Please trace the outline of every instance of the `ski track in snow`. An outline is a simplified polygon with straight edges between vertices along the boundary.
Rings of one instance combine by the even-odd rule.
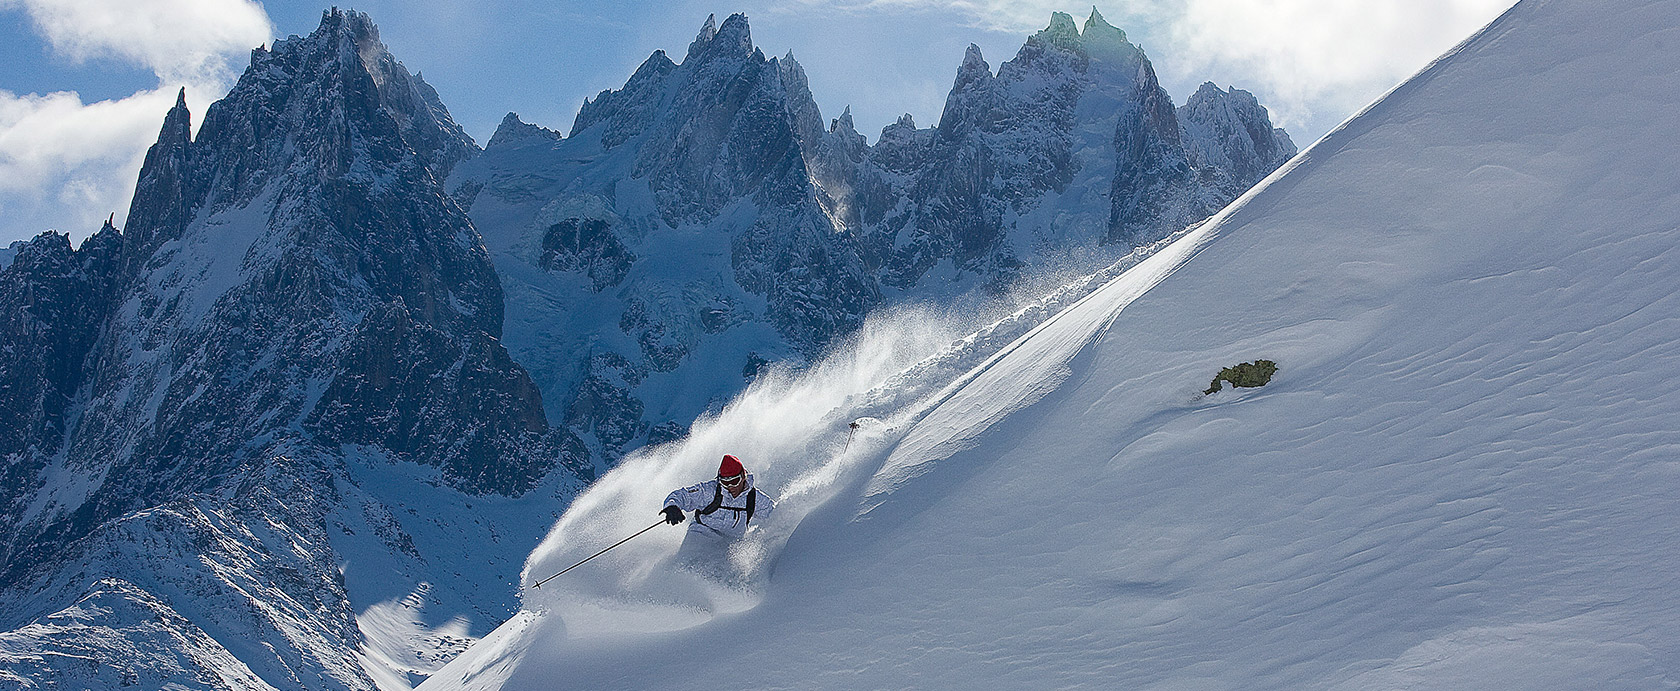
[[[762,577],[802,516],[862,482],[882,483],[883,448],[899,442],[899,432],[962,387],[959,375],[970,377],[1041,324],[1067,314],[1067,308],[1169,245],[1171,239],[1140,249],[1102,271],[1072,283],[954,343],[944,319],[911,309],[879,316],[858,337],[808,373],[776,373],[759,382],[715,418],[699,421],[688,440],[635,454],[577,499],[526,567],[527,607],[559,607],[561,620],[578,621],[596,636],[696,627],[719,613],[737,612],[757,605]],[[647,509],[658,506],[668,490],[707,476],[721,448],[755,460],[748,465],[760,478],[785,479],[782,484],[764,484],[784,505],[773,525],[735,551],[736,567],[744,580],[726,588],[697,577],[660,575],[681,539],[681,528],[638,539],[601,558],[600,579],[574,572],[567,574],[577,585],[561,582],[538,591],[529,585],[593,553],[595,549],[649,525]],[[1048,358],[1069,358],[1104,322],[1100,316],[1066,351],[1046,356],[1047,377],[1067,368]],[[1139,294],[1144,287],[1135,272],[1127,275]],[[838,439],[851,420],[860,423],[856,431]]]
[[[1680,460],[1680,397],[1668,383],[1680,378],[1680,191],[1675,182],[1680,7],[1668,2],[1527,1],[1318,143],[1225,211],[984,362],[913,396],[869,390],[874,382],[940,351],[923,343],[859,367],[856,361],[750,389],[686,442],[630,459],[579,499],[526,564],[527,585],[650,522],[666,490],[708,476],[718,454],[735,451],[788,506],[758,543],[744,592],[715,591],[662,570],[681,533],[659,529],[527,596],[523,612],[431,678],[423,688],[652,687],[668,681],[761,688],[1012,687],[1193,688],[1680,688]],[[1266,388],[1199,394],[1218,368],[1264,356],[1280,366]],[[873,414],[836,462],[845,420],[830,411]]]

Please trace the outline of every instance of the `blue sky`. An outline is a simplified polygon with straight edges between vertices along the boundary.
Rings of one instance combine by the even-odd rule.
[[[770,56],[792,52],[806,70],[815,96],[827,119],[850,104],[859,131],[873,139],[881,127],[908,111],[922,127],[934,125],[966,45],[977,43],[993,68],[1013,55],[1028,34],[1046,25],[1053,10],[1084,20],[1092,6],[1043,0],[739,0],[731,5],[697,0],[629,0],[608,5],[570,0],[372,0],[349,6],[372,15],[392,53],[436,88],[454,116],[482,145],[506,111],[518,111],[525,120],[566,131],[582,99],[620,84],[653,50],[664,49],[678,59],[709,14],[746,13],[756,42]],[[113,212],[121,223],[145,147],[152,141],[177,89],[185,85],[195,118],[230,86],[255,46],[276,37],[313,31],[325,5],[284,0],[0,0],[0,246],[54,227],[80,240]],[[1128,0],[1097,3],[1098,10],[1148,52],[1169,92],[1181,103],[1202,80],[1251,90],[1302,147],[1513,4],[1508,0]]]

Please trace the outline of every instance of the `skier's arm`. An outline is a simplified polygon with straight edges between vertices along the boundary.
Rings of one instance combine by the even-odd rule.
[[[754,522],[768,517],[776,509],[776,503],[767,493],[760,490],[754,489],[759,494],[754,504]]]
[[[677,489],[670,493],[662,506],[676,506],[685,511],[692,511],[702,508],[709,502],[712,495],[706,492],[706,482]]]

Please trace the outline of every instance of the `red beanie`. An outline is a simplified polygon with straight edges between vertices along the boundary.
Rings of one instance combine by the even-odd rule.
[[[744,473],[743,466],[735,456],[726,454],[723,458],[718,471],[718,477],[732,477]]]

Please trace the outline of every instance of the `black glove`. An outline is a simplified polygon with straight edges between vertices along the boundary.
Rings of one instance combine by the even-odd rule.
[[[674,505],[664,507],[663,512],[667,523],[673,525],[679,524],[685,520],[684,515],[681,509]]]

